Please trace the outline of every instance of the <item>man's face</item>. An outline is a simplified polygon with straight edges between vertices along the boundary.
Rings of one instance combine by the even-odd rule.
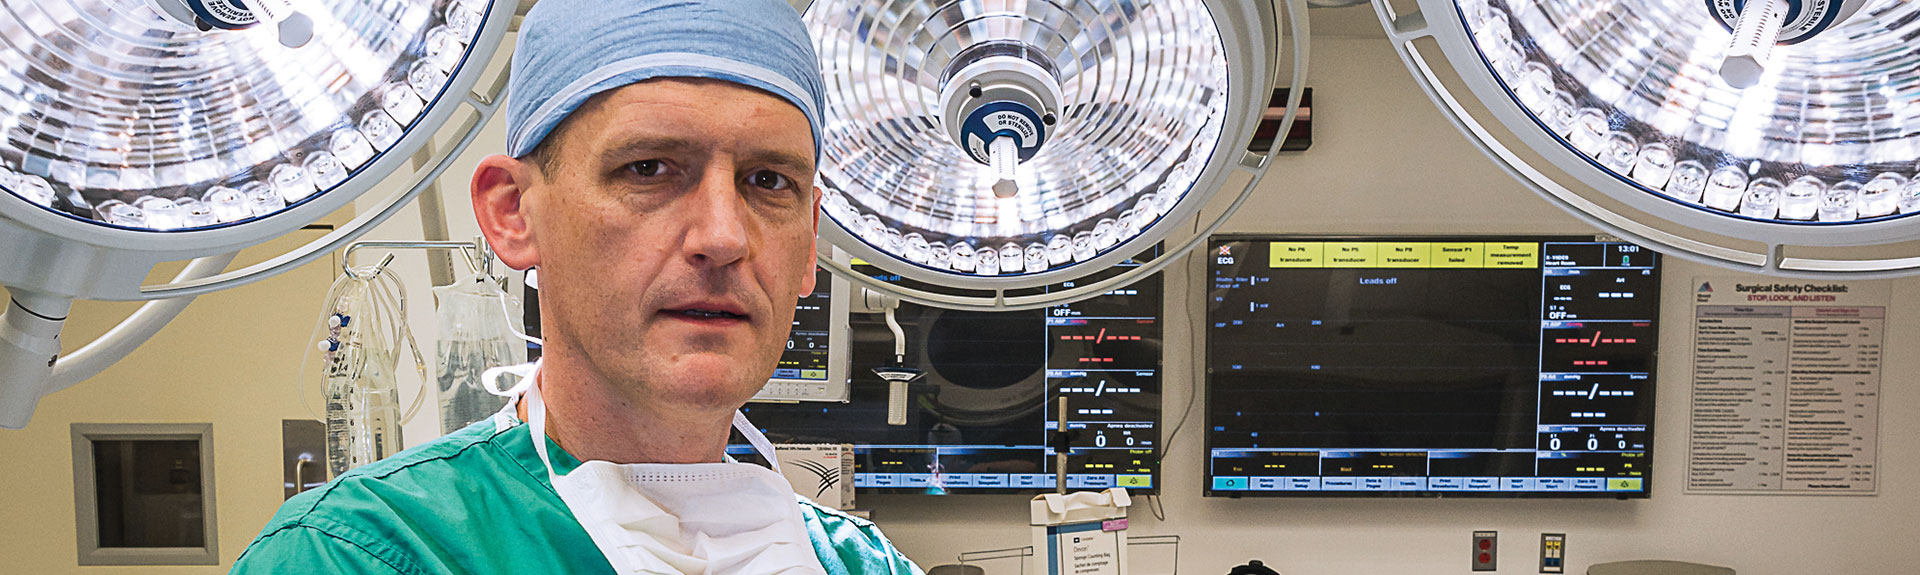
[[[543,331],[605,381],[641,400],[698,408],[738,407],[763,386],[775,367],[791,325],[796,298],[812,290],[817,208],[812,133],[804,114],[788,102],[767,93],[719,81],[665,79],[634,84],[597,96],[579,109],[552,136],[553,156],[523,196],[523,209],[540,270]]]

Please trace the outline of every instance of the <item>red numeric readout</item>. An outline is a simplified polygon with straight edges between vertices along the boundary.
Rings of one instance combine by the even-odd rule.
[[[1097,334],[1091,335],[1063,335],[1059,337],[1063,341],[1088,341],[1098,344],[1108,342],[1133,341],[1141,341],[1143,336],[1135,335],[1130,336],[1122,335],[1109,335],[1106,328],[1102,328]]]
[[[1596,347],[1600,344],[1626,344],[1639,343],[1637,338],[1602,338],[1603,330],[1597,331],[1591,336],[1586,338],[1556,338],[1552,341],[1557,344],[1585,344],[1591,347]]]

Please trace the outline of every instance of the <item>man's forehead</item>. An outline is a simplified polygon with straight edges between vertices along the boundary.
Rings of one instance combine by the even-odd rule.
[[[684,106],[706,108],[723,98],[746,104],[758,115],[791,118],[803,129],[810,129],[804,112],[779,96],[758,88],[722,80],[695,78],[664,77],[651,79],[626,85],[597,94],[581,107],[581,111],[596,107],[654,106]]]
[[[591,129],[579,130],[594,148],[610,154],[625,150],[656,151],[665,149],[712,150],[722,147],[735,154],[750,155],[811,170],[814,164],[812,130],[803,112],[777,96],[754,88],[723,81],[700,79],[660,78],[629,85],[597,95],[567,120],[571,124],[585,124]]]

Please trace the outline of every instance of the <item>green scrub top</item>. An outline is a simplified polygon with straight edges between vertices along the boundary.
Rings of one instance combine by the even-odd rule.
[[[615,571],[554,490],[522,422],[502,413],[455,433],[347,473],[325,485],[288,499],[231,570],[238,574],[336,573],[461,574],[553,573],[611,574]],[[890,544],[873,523],[799,499],[805,525],[820,561],[829,575],[923,575],[920,569]],[[548,439],[556,473],[569,473],[581,463]]]

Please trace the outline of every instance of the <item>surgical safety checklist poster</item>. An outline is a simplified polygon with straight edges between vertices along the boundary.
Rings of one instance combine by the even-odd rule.
[[[1697,278],[1693,283],[1695,302],[1687,491],[1693,493],[1794,494],[1875,494],[1879,400],[1884,332],[1890,291],[1887,282],[1837,282],[1773,279]]]

